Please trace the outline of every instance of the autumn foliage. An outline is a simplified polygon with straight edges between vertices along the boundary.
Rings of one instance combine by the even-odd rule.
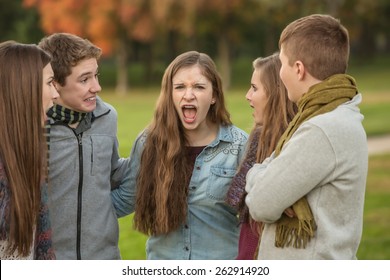
[[[112,54],[120,40],[124,38],[132,38],[141,41],[150,41],[153,35],[152,19],[148,14],[148,8],[145,4],[149,1],[135,0],[55,0],[23,0],[23,6],[28,8],[33,7],[37,8],[41,16],[41,24],[44,31],[49,34],[56,32],[67,32],[88,38],[103,49],[103,53],[107,55]]]

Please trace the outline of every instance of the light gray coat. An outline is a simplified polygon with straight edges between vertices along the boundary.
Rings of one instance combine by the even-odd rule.
[[[91,113],[78,125],[77,130],[61,123],[55,123],[51,118],[49,189],[49,200],[52,227],[53,231],[53,244],[58,259],[120,259],[120,254],[118,246],[119,228],[116,213],[111,200],[111,184],[121,180],[129,166],[127,160],[119,159],[117,136],[117,113],[113,107],[98,98],[96,109]]]
[[[246,200],[250,213],[255,220],[265,222],[258,258],[263,259],[355,259],[362,233],[364,200],[368,162],[367,140],[365,131],[362,125],[363,115],[359,112],[358,104],[362,101],[359,93],[352,101],[343,104],[331,112],[314,117],[303,123],[285,145],[279,156],[275,158],[271,157],[265,160],[263,164],[257,164],[248,172],[246,190],[248,194]],[[285,209],[289,207],[299,199],[306,195],[317,225],[317,230],[314,237],[308,244],[306,249],[284,248],[278,248],[274,246],[276,221],[280,218]]]

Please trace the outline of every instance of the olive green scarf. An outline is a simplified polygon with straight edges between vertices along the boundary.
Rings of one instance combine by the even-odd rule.
[[[329,112],[333,110],[340,105],[352,99],[357,93],[357,89],[355,81],[353,77],[343,74],[337,74],[330,77],[322,82],[311,87],[308,92],[304,94],[298,102],[298,112],[280,139],[275,150],[275,156],[279,155],[284,145],[292,136],[302,123],[315,116]],[[296,217],[291,218],[284,214],[276,223],[277,225],[275,239],[275,247],[281,247],[293,245],[296,248],[305,248],[307,243],[314,235],[316,228],[316,224],[306,197],[303,197],[296,202],[292,206],[295,213]]]

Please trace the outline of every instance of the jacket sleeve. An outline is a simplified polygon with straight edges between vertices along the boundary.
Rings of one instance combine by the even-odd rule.
[[[137,138],[133,146],[129,157],[123,160],[124,167],[122,167],[124,170],[124,175],[119,184],[116,188],[112,189],[111,194],[112,201],[118,218],[125,216],[134,212],[135,210],[136,188],[136,182],[139,171],[140,161],[141,156],[143,148],[143,142],[144,138],[140,134]]]
[[[111,161],[111,176],[110,180],[111,184],[111,189],[114,189],[118,187],[128,172],[129,170],[129,158],[120,158],[118,150],[118,143],[117,139],[116,139],[112,154]]]
[[[281,216],[285,209],[289,207],[299,199],[308,194],[311,190],[329,180],[334,171],[336,164],[336,157],[332,146],[324,132],[317,126],[310,124],[306,124],[301,126],[283,148],[279,156],[273,159],[269,157],[263,164],[255,164],[247,173],[247,181],[246,190],[248,194],[246,198],[246,203],[250,211],[251,216],[256,220],[271,223],[277,221]]]

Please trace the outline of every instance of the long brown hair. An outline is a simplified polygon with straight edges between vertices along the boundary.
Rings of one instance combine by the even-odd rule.
[[[287,90],[281,80],[279,74],[281,66],[281,62],[279,58],[279,54],[277,53],[265,58],[259,58],[253,61],[253,68],[261,72],[260,76],[260,80],[268,97],[267,104],[264,109],[263,119],[264,118],[260,136],[259,138],[257,154],[257,162],[260,163],[266,158],[275,150],[278,140],[284,132],[288,125],[295,115],[297,111],[296,105],[291,101],[288,98]]]
[[[11,254],[17,250],[21,256],[28,256],[33,243],[34,229],[36,228],[41,195],[40,187],[45,175],[44,171],[46,166],[46,143],[42,128],[43,112],[42,97],[43,69],[50,61],[50,56],[35,45],[26,45],[11,41],[7,41],[0,44],[0,91],[0,133],[1,137],[0,146],[0,158],[3,163],[8,183],[10,199],[9,212],[8,222],[9,226],[8,239],[8,250]]]
[[[225,105],[221,79],[214,63],[208,55],[194,51],[190,51],[180,55],[174,59],[165,71],[162,81],[161,91],[156,107],[153,119],[147,130],[147,138],[142,156],[137,183],[136,209],[134,219],[135,228],[143,233],[155,235],[168,233],[178,228],[186,218],[187,212],[187,196],[189,180],[192,170],[188,169],[186,150],[188,144],[181,121],[175,109],[172,97],[172,79],[180,69],[196,65],[202,69],[202,74],[211,82],[213,90],[213,96],[216,101],[210,108],[207,118],[211,122],[220,125],[231,125],[230,115]]]
[[[297,106],[291,101],[288,98],[287,90],[281,80],[279,75],[281,64],[278,53],[274,53],[274,54],[264,58],[258,58],[253,61],[253,68],[260,72],[260,81],[264,88],[267,98],[267,103],[264,109],[262,126],[255,125],[251,132],[248,142],[254,141],[258,141],[257,150],[256,162],[260,163],[265,159],[270,156],[275,149],[279,139],[297,112]],[[239,208],[240,213],[243,213],[245,206],[245,194],[240,201]],[[260,130],[260,134],[257,140],[255,139],[254,134]]]

